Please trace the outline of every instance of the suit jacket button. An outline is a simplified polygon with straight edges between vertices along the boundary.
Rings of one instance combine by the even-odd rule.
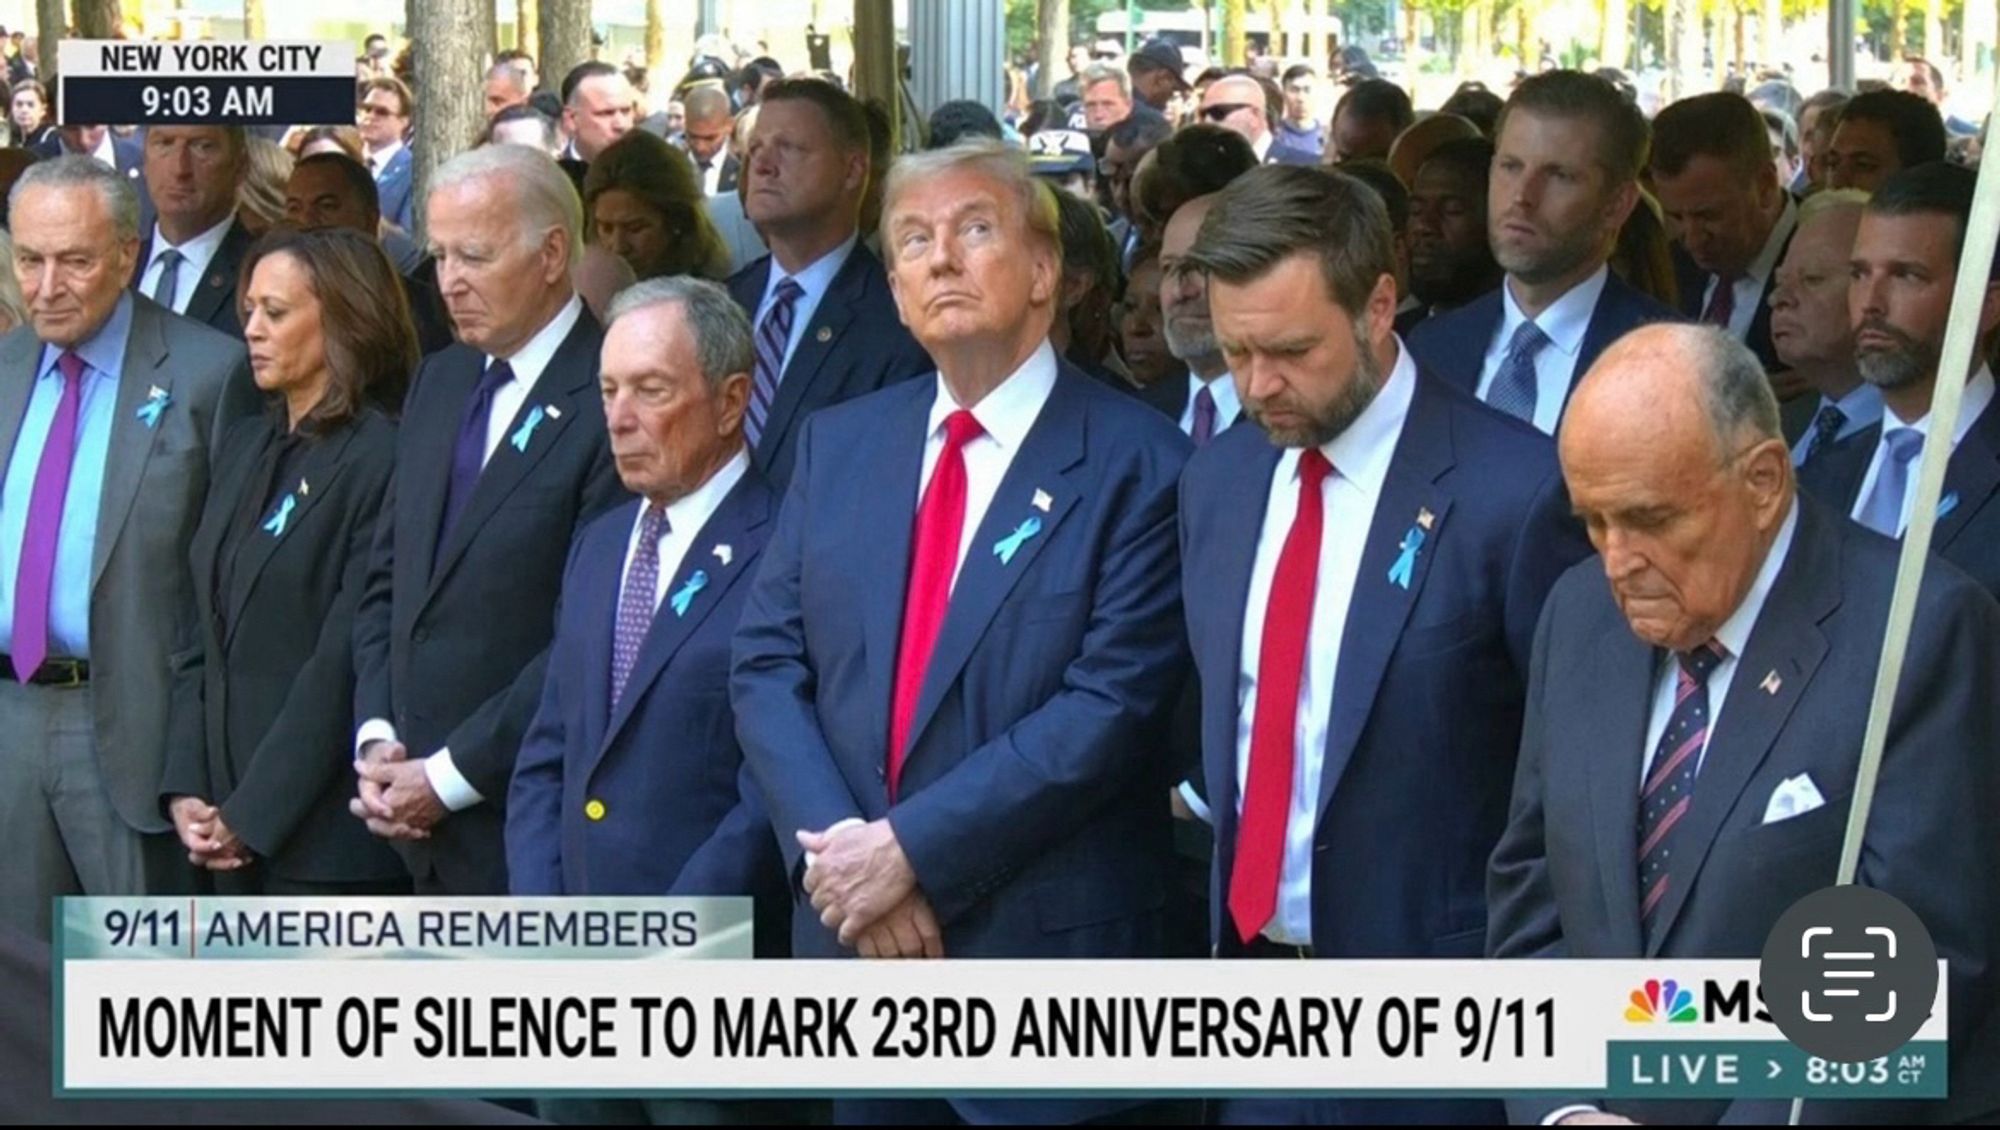
[[[589,820],[595,822],[603,820],[607,813],[606,807],[602,801],[597,799],[590,799],[585,806],[585,814]]]

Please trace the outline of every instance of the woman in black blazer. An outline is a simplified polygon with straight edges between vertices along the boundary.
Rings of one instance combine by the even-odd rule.
[[[197,616],[175,661],[177,674],[170,751],[161,797],[192,863],[208,870],[223,894],[379,894],[407,892],[409,882],[400,858],[347,812],[353,790],[351,732],[353,689],[350,630],[365,578],[373,530],[394,465],[395,428],[383,409],[396,406],[419,355],[410,312],[393,268],[373,240],[340,228],[302,233],[279,228],[254,246],[241,268],[242,317],[256,383],[271,401],[269,414],[240,422],[225,438],[191,549]]]

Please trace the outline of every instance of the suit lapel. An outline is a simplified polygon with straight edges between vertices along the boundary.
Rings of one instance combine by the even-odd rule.
[[[1057,537],[1063,520],[1080,495],[1065,473],[1084,458],[1084,420],[1087,410],[1072,382],[1089,380],[1064,366],[1044,406],[1011,463],[971,543],[960,569],[914,711],[909,732],[910,749],[916,748],[927,725],[984,634],[1002,602],[1032,568],[1041,551]],[[994,548],[1031,518],[1040,521],[1041,531],[1018,542],[1010,561],[1003,562]],[[1034,506],[1038,492],[1047,496],[1047,510]]]
[[[421,381],[436,384],[436,394],[427,399],[434,419],[421,422],[405,420],[405,437],[424,436],[424,442],[399,444],[396,478],[399,509],[407,509],[414,517],[413,561],[421,563],[422,575],[435,581],[443,572],[431,566],[437,559],[437,544],[449,486],[452,455],[458,427],[481,372],[483,357],[475,350],[457,345],[442,352],[440,361],[421,374]]]
[[[1968,523],[2000,485],[2000,413],[1990,403],[1954,452],[1949,462],[1944,484],[1944,498],[1957,497],[1957,502],[1938,519],[1933,538],[1934,551],[1943,552],[1965,529]]]
[[[1504,309],[1501,291],[1496,289],[1475,300],[1467,309],[1463,333],[1438,333],[1434,335],[1445,356],[1444,364],[1426,367],[1470,394],[1477,394],[1484,366],[1486,353],[1504,317]]]
[[[809,390],[830,358],[840,346],[867,285],[866,271],[880,269],[864,247],[857,243],[820,301],[782,377],[759,443],[762,464],[768,466],[773,453],[782,445]]]
[[[1638,640],[1607,598],[1591,670],[1601,676],[1603,693],[1591,702],[1599,717],[1588,727],[1599,736],[1599,754],[1586,759],[1592,825],[1595,831],[1596,851],[1614,953],[1637,955],[1642,947],[1637,869],[1637,825],[1647,729],[1659,651]]]
[[[1453,463],[1450,422],[1445,406],[1428,392],[1424,379],[1420,377],[1367,534],[1348,618],[1343,630],[1318,801],[1320,812],[1326,811],[1369,719],[1375,697],[1409,615],[1420,596],[1439,542],[1450,535],[1451,498],[1435,482]],[[1422,538],[1406,587],[1390,578],[1414,529]]]
[[[1210,773],[1208,797],[1220,831],[1233,827],[1236,817],[1237,776],[1236,751],[1237,706],[1241,701],[1241,650],[1247,601],[1260,537],[1267,515],[1272,476],[1282,455],[1278,446],[1262,439],[1254,445],[1245,443],[1246,455],[1231,462],[1231,476],[1213,535],[1204,539],[1219,568],[1216,586],[1200,585],[1212,599],[1208,602],[1218,620],[1212,646],[1214,660],[1210,666],[1227,693],[1203,692],[1203,696],[1221,708],[1205,712],[1204,728],[1214,726],[1215,734],[1206,736],[1203,744],[1230,751]],[[1233,843],[1233,834],[1224,841]]]
[[[581,396],[594,372],[595,350],[590,343],[592,324],[586,311],[560,346],[510,422],[501,443],[488,460],[463,511],[441,549],[431,581],[434,592],[486,522],[561,439],[561,435],[585,410],[602,410]],[[543,418],[531,429],[523,429],[528,418],[540,409]]]
[[[300,462],[297,480],[279,484],[279,500],[289,496],[294,500],[293,509],[279,534],[274,535],[262,525],[273,515],[269,509],[259,515],[258,525],[238,548],[239,559],[230,593],[225,595],[229,602],[229,638],[224,641],[226,647],[243,619],[242,612],[260,577],[277,551],[290,540],[303,519],[326,498],[346,465],[343,456],[355,432],[351,425],[312,444]],[[218,513],[232,517],[237,511],[235,505]],[[239,486],[236,501],[242,501]]]
[[[606,742],[612,707],[610,700],[610,673],[625,557],[644,500],[622,504],[610,512],[618,517],[602,528],[602,545],[594,545],[587,540],[580,550],[589,555],[579,563],[581,583],[576,597],[584,603],[580,678],[584,728],[575,747],[588,751],[594,763]]]
[[[886,752],[890,739],[889,718],[907,587],[918,493],[930,411],[937,395],[938,379],[934,377],[906,382],[898,392],[903,402],[885,406],[881,443],[870,444],[864,451],[827,453],[821,457],[853,461],[853,470],[846,483],[861,496],[848,495],[848,511],[856,515],[852,545],[873,567],[855,597],[863,604],[864,656],[868,678],[868,701],[875,705],[877,746]]]
[[[765,524],[770,515],[770,495],[752,472],[737,484],[693,540],[655,612],[621,699],[613,708],[603,742],[598,747],[599,758],[624,727],[640,699],[690,637],[703,625],[730,587],[753,568],[755,555],[750,551],[750,533]],[[698,572],[707,578],[687,602],[684,616],[673,609],[673,596],[683,591]],[[727,563],[719,548],[730,546]]]
[[[250,237],[239,221],[232,220],[230,227],[187,303],[184,316],[199,322],[210,323],[226,301],[235,294],[235,275],[244,250],[250,242]]]
[[[92,568],[92,591],[101,577],[138,492],[159,429],[168,426],[167,416],[188,409],[171,401],[174,385],[164,365],[168,355],[163,329],[164,313],[147,302],[134,299],[131,325],[113,410],[105,475],[101,495]],[[139,410],[156,386],[170,397],[168,408],[151,427],[139,417]]]
[[[4,469],[11,460],[24,415],[38,377],[43,345],[29,328],[23,327],[0,339],[0,382],[0,477],[4,477]]]
[[[1807,469],[1815,480],[1826,484],[1828,493],[1824,501],[1844,515],[1852,512],[1881,435],[1881,427],[1876,423],[1845,440],[1835,443],[1808,462]]]
[[[1826,654],[1828,645],[1818,623],[1840,602],[1839,555],[1823,551],[1817,518],[1806,503],[1796,502],[1800,516],[1794,542],[1738,664],[1723,706],[1722,723],[1710,737],[1696,781],[1694,800],[1676,834],[1675,846],[1681,857],[1658,913],[1661,917],[1647,956],[1657,956],[1698,879],[1700,870],[1725,821],[1737,805]]]

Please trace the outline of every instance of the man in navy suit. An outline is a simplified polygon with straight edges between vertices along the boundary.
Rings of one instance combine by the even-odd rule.
[[[237,187],[248,171],[248,140],[242,127],[186,126],[153,126],[144,131],[145,178],[156,207],[156,222],[143,238],[131,286],[163,307],[241,339],[242,332],[237,301],[240,265],[254,239],[237,218]]]
[[[32,148],[44,160],[74,154],[94,157],[124,175],[137,191],[140,205],[140,230],[142,234],[150,231],[156,217],[144,176],[144,151],[139,141],[117,136],[105,125],[64,125]]]
[[[1918,456],[1930,431],[1932,399],[1977,175],[1962,167],[1936,162],[1896,173],[1874,194],[1863,213],[1852,253],[1848,303],[1861,377],[1880,391],[1885,413],[1879,422],[1824,451],[1801,472],[1801,485],[1815,497],[1885,536],[1900,537],[1907,526],[1916,491]],[[1986,361],[2000,320],[2000,271],[1989,267],[1970,377],[1965,387],[1931,548],[1996,593],[2000,593],[2000,408],[1996,408],[1994,374]]]
[[[1393,332],[1396,260],[1385,206],[1363,183],[1332,170],[1263,167],[1222,192],[1187,262],[1208,274],[1216,332],[1258,428],[1236,427],[1194,458],[1182,483],[1181,538],[1187,623],[1202,688],[1202,751],[1216,845],[1211,924],[1219,957],[1472,958],[1482,953],[1485,925],[1483,864],[1502,831],[1535,621],[1554,579],[1590,551],[1569,516],[1551,442],[1535,430],[1422,373]],[[1500,1121],[1497,1102],[1399,1104],[1249,1100],[1224,1104],[1224,1122]]]
[[[362,118],[361,131],[366,148],[366,163],[376,182],[382,216],[405,233],[412,230],[414,187],[413,155],[405,141],[412,117],[411,92],[397,77],[383,77],[370,80],[364,85],[360,107]]]
[[[737,637],[733,697],[744,754],[771,810],[790,878],[811,901],[793,915],[795,955],[1129,958],[1160,955],[1170,832],[1163,794],[1170,772],[1156,734],[1185,669],[1174,527],[1176,482],[1190,445],[1160,414],[1059,361],[1047,340],[1060,284],[1057,203],[1016,150],[979,138],[900,161],[887,184],[883,233],[899,309],[939,367],[937,379],[911,382],[821,413],[806,425],[792,482]],[[847,1117],[1075,1121],[1134,1105],[1117,1099],[1034,1103],[953,1100],[911,1111],[853,1103]]]
[[[1489,190],[1488,223],[1494,255],[1507,274],[1500,289],[1419,325],[1408,341],[1419,367],[1554,435],[1574,383],[1610,343],[1638,324],[1679,318],[1675,311],[1633,290],[1610,273],[1606,265],[1619,231],[1638,200],[1638,177],[1647,159],[1647,126],[1639,111],[1606,80],[1576,71],[1549,71],[1521,82],[1501,113]]]
[[[789,481],[804,420],[819,409],[932,370],[930,362],[900,320],[880,261],[860,244],[859,221],[869,178],[887,170],[870,170],[868,120],[858,101],[830,84],[806,79],[774,81],[764,92],[746,158],[751,187],[744,199],[744,210],[771,250],[731,279],[728,287],[753,322],[756,361],[745,431],[757,467],[778,490]]]
[[[1636,332],[1609,351],[1579,389],[1559,450],[1571,497],[1604,559],[1573,568],[1556,586],[1538,628],[1518,773],[1507,831],[1491,862],[1489,954],[1498,958],[1756,959],[1777,919],[1797,900],[1834,882],[1898,560],[1895,547],[1797,493],[1775,401],[1756,357],[1713,327],[1661,326]],[[1934,562],[1925,575],[1856,881],[1895,894],[1923,919],[1948,967],[1953,1102],[1966,1117],[1992,1110],[1994,1058],[1970,1053],[2000,996],[2000,826],[1991,817],[2000,742],[2000,605],[1952,566]],[[1782,1122],[1786,1107],[1770,1102],[1613,1103],[1617,1115],[1664,1124]],[[1517,1121],[1604,1118],[1582,1098],[1510,1103]],[[1838,1105],[1810,1111],[1807,1120],[1929,1121],[1930,1111],[1890,1117]]]

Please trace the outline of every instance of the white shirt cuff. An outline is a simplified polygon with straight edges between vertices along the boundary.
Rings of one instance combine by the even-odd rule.
[[[365,721],[357,731],[355,741],[355,757],[360,758],[364,747],[373,741],[383,741],[394,742],[398,740],[395,726],[389,720],[382,718],[372,718]]]
[[[1190,809],[1203,823],[1213,825],[1211,810],[1205,801],[1199,796],[1191,780],[1185,780],[1177,786],[1180,796]]]
[[[459,812],[483,802],[484,798],[457,770],[448,749],[442,749],[424,760],[424,767],[428,781],[442,803],[452,812]]]
[[[1554,1126],[1560,1124],[1563,1119],[1580,1114],[1596,1114],[1601,1113],[1598,1107],[1591,1105],[1570,1105],[1558,1109],[1543,1118],[1541,1122],[1542,1126]]]
[[[858,817],[850,817],[837,822],[828,828],[823,834],[830,835],[849,827],[866,825],[866,821]],[[809,872],[816,862],[817,854],[808,850],[804,855],[805,869]]]

